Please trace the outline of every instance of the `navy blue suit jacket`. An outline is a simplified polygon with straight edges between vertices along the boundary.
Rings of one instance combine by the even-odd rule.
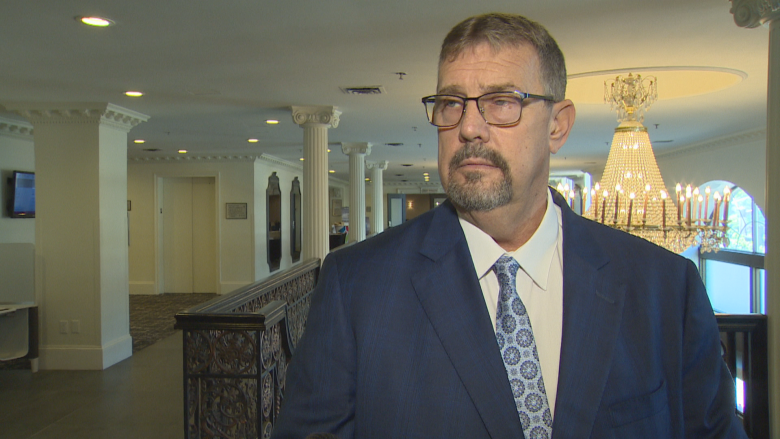
[[[330,254],[325,260],[314,296],[307,326],[288,371],[285,397],[273,438],[302,438],[314,432],[331,432],[343,439],[523,438],[522,429],[470,253],[453,205],[446,203],[428,213],[361,243]],[[696,267],[687,260],[640,239],[579,217],[554,193],[563,215],[563,328],[553,438],[718,438],[747,437],[734,413],[734,388],[731,376],[721,358],[717,324]]]

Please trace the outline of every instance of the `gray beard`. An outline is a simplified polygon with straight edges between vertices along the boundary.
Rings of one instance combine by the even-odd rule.
[[[449,183],[446,189],[447,195],[453,203],[468,211],[486,212],[508,204],[512,198],[513,194],[511,174],[506,160],[497,152],[487,148],[482,143],[468,143],[459,150],[452,159],[449,165]],[[463,160],[474,157],[485,159],[502,171],[503,179],[485,188],[481,188],[479,184],[484,176],[480,173],[476,172],[465,173],[465,183],[456,182],[453,175],[457,168]]]

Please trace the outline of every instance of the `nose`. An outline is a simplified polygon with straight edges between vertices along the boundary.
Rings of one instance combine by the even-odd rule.
[[[487,141],[489,136],[489,127],[477,105],[477,101],[467,101],[465,108],[465,112],[462,117],[459,128],[459,133],[462,140],[468,142],[476,140]]]

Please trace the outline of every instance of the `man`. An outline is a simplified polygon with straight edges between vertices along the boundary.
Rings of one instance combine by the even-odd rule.
[[[439,128],[439,172],[450,201],[419,218],[326,258],[311,308],[306,332],[296,351],[288,373],[286,395],[273,437],[298,439],[315,432],[332,433],[341,438],[469,438],[740,438],[746,436],[735,414],[734,384],[720,356],[719,330],[696,268],[688,261],[647,242],[578,217],[547,186],[550,156],[564,145],[575,119],[574,105],[564,98],[566,78],[564,59],[556,43],[540,25],[517,15],[490,14],[466,19],[446,36],[440,57],[437,95],[424,98],[430,122]]]

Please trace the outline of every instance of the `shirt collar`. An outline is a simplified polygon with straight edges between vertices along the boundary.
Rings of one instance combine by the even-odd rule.
[[[491,271],[493,264],[505,253],[515,258],[522,268],[541,289],[546,290],[548,277],[552,260],[555,255],[559,240],[560,218],[559,208],[554,204],[551,194],[548,189],[547,205],[545,213],[539,226],[530,239],[522,246],[514,252],[505,252],[488,234],[459,216],[459,221],[464,232],[478,277],[481,278]]]

